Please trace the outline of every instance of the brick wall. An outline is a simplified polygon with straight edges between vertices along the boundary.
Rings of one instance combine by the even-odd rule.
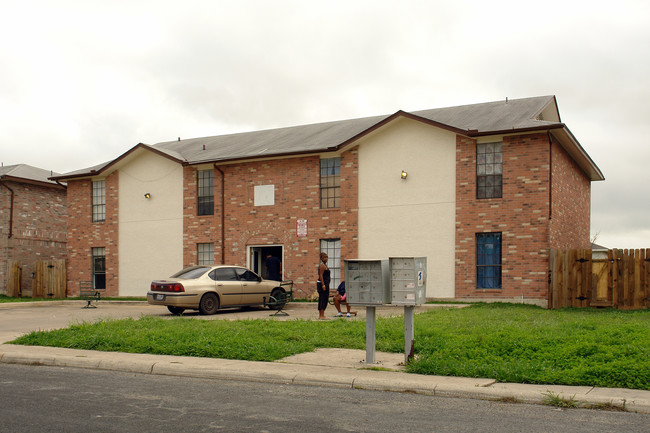
[[[7,286],[9,251],[9,225],[10,217],[11,195],[10,191],[0,184],[0,293],[7,294]]]
[[[476,141],[465,137],[457,136],[456,207],[456,297],[546,299],[550,245],[561,247],[563,241],[579,247],[589,239],[590,182],[558,144],[549,145],[549,137],[544,133],[503,137],[503,198],[476,200]],[[358,257],[358,154],[355,148],[341,154],[341,209],[320,209],[319,192],[319,156],[310,156],[224,165],[214,170],[215,186],[215,214],[208,216],[197,216],[197,166],[184,166],[183,266],[197,264],[197,243],[214,243],[215,262],[246,266],[247,245],[282,245],[284,249],[284,269],[286,277],[294,280],[297,288],[313,293],[321,239],[341,238],[341,257]],[[92,279],[91,256],[92,247],[106,247],[107,295],[118,295],[118,172],[106,177],[106,222],[91,223],[91,182],[87,180],[70,181],[68,185],[68,295],[78,294],[78,282]],[[475,246],[476,233],[482,232],[502,232],[502,288],[497,290],[476,289]],[[260,185],[275,185],[275,204],[271,206],[254,206],[254,187]],[[308,220],[308,237],[298,237],[296,232],[297,219]],[[225,250],[222,258],[222,211],[225,219]],[[553,190],[549,190],[552,163]],[[222,187],[225,199],[222,207]]]
[[[198,216],[197,213],[197,171],[196,167],[186,165],[183,169],[183,210],[184,214],[183,219],[183,259],[184,267],[195,265],[197,264],[197,243],[214,243],[215,251],[214,263],[223,263],[221,255],[221,218],[220,214],[221,210],[220,206],[221,196],[221,178],[218,171],[214,169],[215,189],[214,193],[215,201],[215,211],[213,215],[208,215]]]
[[[284,271],[287,278],[293,279],[297,287],[309,292],[314,291],[319,257],[320,239],[341,238],[342,257],[357,257],[358,221],[357,213],[358,191],[358,156],[356,148],[341,155],[341,189],[342,203],[340,209],[320,209],[319,192],[319,157],[315,156],[227,165],[219,167],[223,173],[225,197],[225,255],[222,262],[238,265],[246,265],[246,246],[251,245],[263,245],[280,244],[284,246]],[[184,174],[185,205],[184,218],[184,260],[186,266],[196,264],[196,244],[210,242],[215,243],[215,263],[221,263],[221,202],[222,174],[215,168],[215,215],[207,217],[196,216],[196,168],[186,166]],[[271,206],[254,206],[254,187],[261,185],[275,185],[275,204]],[[303,218],[308,220],[308,236],[299,238],[296,234],[297,220]]]
[[[559,144],[554,142],[552,148],[552,196],[550,231],[550,247],[554,249],[590,249],[590,228],[591,182],[587,176],[569,156]]]
[[[547,134],[530,134],[530,135],[503,137],[503,196],[497,199],[476,199],[476,141],[459,135],[457,139],[457,190],[456,233],[456,297],[519,298],[545,299],[547,295],[547,274],[549,251],[549,197],[550,149]],[[476,288],[476,232],[502,232],[502,288],[489,290]]]
[[[68,296],[79,295],[79,281],[92,281],[92,248],[104,247],[106,256],[106,296],[118,296],[118,202],[119,180],[118,172],[115,172],[106,177],[106,219],[102,222],[92,222],[92,180],[76,180],[68,182],[68,233],[67,290]]]
[[[32,290],[33,281],[32,274],[35,270],[35,265],[38,260],[65,259],[66,255],[66,192],[64,188],[59,186],[43,186],[34,184],[17,182],[3,182],[14,192],[13,211],[13,226],[10,234],[9,230],[11,207],[11,192],[3,186],[0,188],[0,292],[6,293],[7,264],[10,259],[20,262],[22,267],[22,276],[21,289],[23,293]]]

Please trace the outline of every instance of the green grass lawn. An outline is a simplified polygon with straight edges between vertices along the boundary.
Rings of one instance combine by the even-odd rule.
[[[548,310],[529,306],[505,304],[478,304],[464,309],[441,309],[415,315],[415,341],[416,359],[407,366],[409,372],[423,374],[491,378],[504,382],[599,386],[650,390],[650,310],[632,311],[578,309]],[[262,361],[272,361],[291,355],[321,348],[340,348],[365,349],[365,322],[340,320],[310,321],[241,320],[237,321],[142,317],[138,319],[115,320],[78,324],[62,330],[34,332],[13,341],[17,344],[52,346],[96,350],[208,357]],[[376,347],[378,351],[403,352],[403,317],[376,319]]]
[[[55,300],[59,301],[63,299],[44,298],[18,297],[11,297],[4,295],[0,295],[0,303],[13,303],[24,302],[47,301],[51,301]]]

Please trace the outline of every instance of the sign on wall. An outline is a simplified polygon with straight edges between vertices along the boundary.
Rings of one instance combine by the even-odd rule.
[[[296,233],[298,237],[307,237],[308,233],[308,226],[307,219],[298,219],[297,222]]]

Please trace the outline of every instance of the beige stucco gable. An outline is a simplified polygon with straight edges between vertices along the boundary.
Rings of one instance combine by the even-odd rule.
[[[145,296],[152,280],[167,277],[183,267],[183,165],[153,152],[143,151],[132,155],[118,165],[119,178],[119,296]]]
[[[399,117],[357,142],[359,153],[359,258],[416,257],[427,257],[428,270],[427,297],[454,297],[455,202],[456,133],[451,132],[407,117]],[[406,179],[401,178],[402,169],[408,173]]]

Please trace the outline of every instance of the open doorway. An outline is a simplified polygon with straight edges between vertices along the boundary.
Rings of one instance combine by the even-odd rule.
[[[265,279],[269,279],[268,271],[265,264],[265,260],[268,254],[278,258],[281,262],[281,267],[280,271],[283,276],[284,273],[283,246],[279,245],[267,245],[263,246],[248,246],[249,260],[249,268]]]

